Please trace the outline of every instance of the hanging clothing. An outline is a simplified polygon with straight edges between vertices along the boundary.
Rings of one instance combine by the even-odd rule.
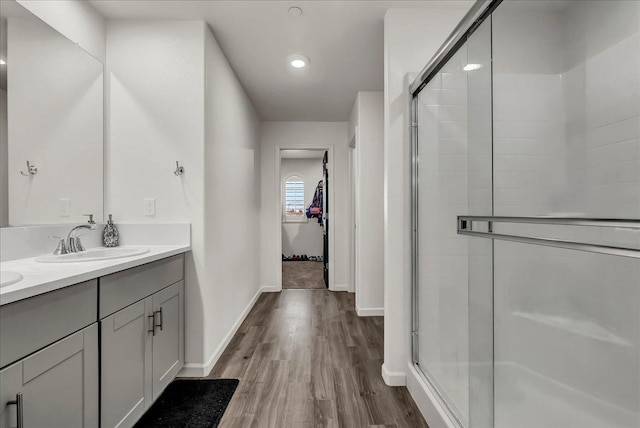
[[[314,195],[312,202],[306,211],[307,218],[318,218],[320,224],[322,221],[323,193],[324,187],[324,183],[321,179],[318,184],[315,190]]]

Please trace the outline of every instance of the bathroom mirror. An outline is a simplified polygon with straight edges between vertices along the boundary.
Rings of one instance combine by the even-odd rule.
[[[0,227],[85,222],[84,214],[93,213],[97,222],[103,220],[103,96],[103,64],[14,1],[2,1],[0,12],[0,119]]]

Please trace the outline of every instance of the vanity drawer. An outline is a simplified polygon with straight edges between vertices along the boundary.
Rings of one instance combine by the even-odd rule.
[[[99,318],[101,319],[121,309],[145,298],[164,288],[184,279],[184,255],[180,254],[100,278],[99,292],[100,296],[100,307]]]
[[[0,306],[0,367],[3,367],[28,355],[48,345],[97,321],[97,280],[92,280],[6,305]]]

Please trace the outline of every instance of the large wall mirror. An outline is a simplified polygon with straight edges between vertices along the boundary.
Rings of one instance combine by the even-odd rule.
[[[85,222],[84,214],[93,213],[97,221],[103,221],[103,137],[104,113],[103,64],[14,1],[2,1],[0,15],[0,227]]]

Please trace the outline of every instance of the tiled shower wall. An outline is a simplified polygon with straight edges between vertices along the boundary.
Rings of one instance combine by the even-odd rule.
[[[456,233],[456,216],[468,212],[467,121],[467,84],[466,73],[462,69],[467,60],[466,49],[462,49],[429,84],[420,94],[418,99],[419,135],[419,239],[420,243],[419,296],[419,363],[456,415],[466,422],[469,414],[469,397],[468,298],[467,241]]]
[[[495,215],[522,216],[548,215],[640,219],[640,34],[640,2],[572,2],[565,10],[535,11],[512,8],[507,1],[493,14],[494,59],[494,179]],[[638,346],[639,340],[640,262],[633,259],[495,241],[495,283],[496,428],[529,422],[538,426],[573,426],[635,426],[640,424],[638,383],[640,379]],[[615,244],[616,239],[640,246],[640,232],[601,231],[601,235]],[[554,232],[551,227],[536,227],[536,235]],[[509,232],[534,232],[534,228],[519,227]],[[567,232],[575,238],[586,233],[577,229]],[[538,390],[537,398],[522,393]]]

